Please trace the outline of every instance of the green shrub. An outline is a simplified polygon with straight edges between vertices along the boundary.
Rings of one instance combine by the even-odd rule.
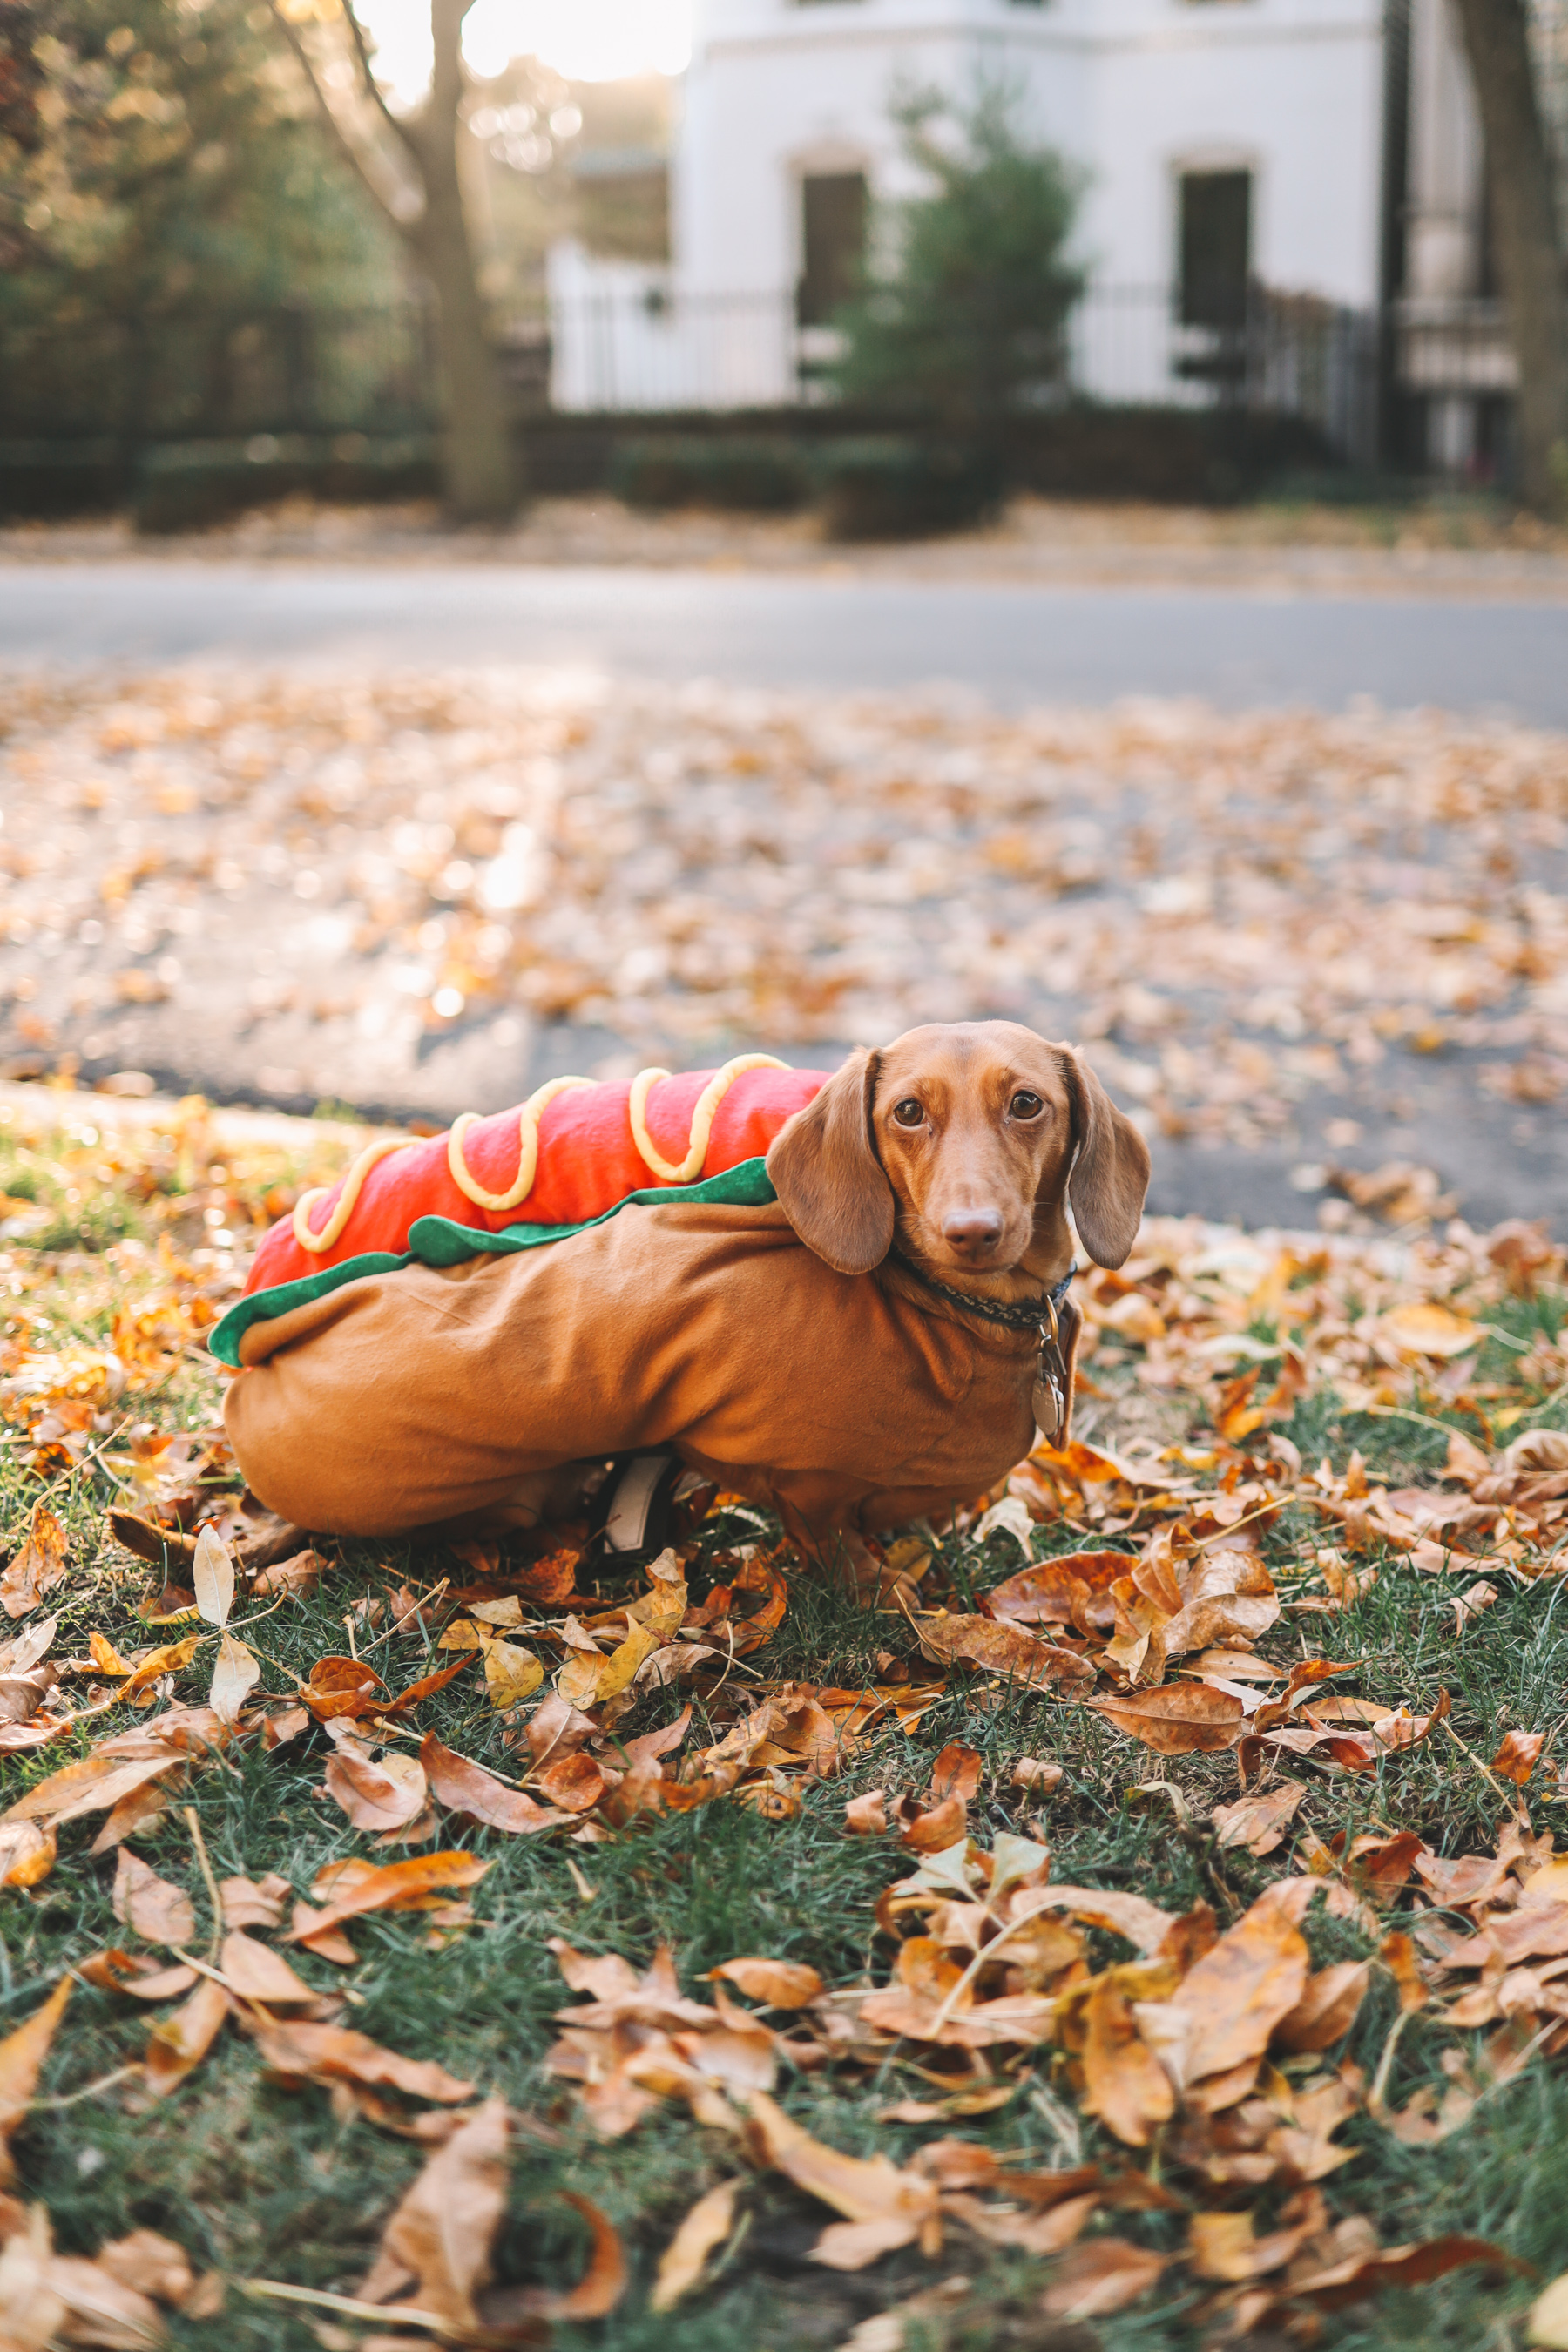
[[[829,445],[817,462],[819,494],[826,536],[838,541],[900,539],[962,529],[981,520],[999,504],[1004,487],[1003,468],[996,453],[967,445],[889,436],[861,437]]]
[[[624,443],[616,449],[608,476],[611,490],[631,507],[655,510],[698,505],[749,513],[792,511],[805,503],[810,486],[809,471],[798,447],[784,438],[731,436],[650,436]]]
[[[437,482],[431,442],[413,437],[373,442],[357,434],[331,440],[265,435],[246,441],[174,444],[147,451],[139,463],[131,503],[136,530],[153,536],[201,529],[301,491],[347,504],[434,494]]]

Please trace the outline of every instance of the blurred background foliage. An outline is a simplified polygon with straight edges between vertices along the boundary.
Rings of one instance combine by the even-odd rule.
[[[217,304],[231,308],[306,299],[372,304],[398,291],[402,264],[391,235],[325,142],[290,62],[278,53],[266,8],[249,0],[0,0],[0,323],[61,322]]]

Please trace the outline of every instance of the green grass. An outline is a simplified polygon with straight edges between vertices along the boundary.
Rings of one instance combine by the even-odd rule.
[[[811,1962],[833,1984],[886,1973],[890,1950],[874,1923],[878,1895],[909,1865],[892,1848],[843,1835],[844,1799],[865,1786],[921,1790],[943,1741],[963,1737],[989,1767],[971,1826],[1047,1836],[1058,1879],[1131,1888],[1178,1911],[1205,1898],[1234,1917],[1289,1861],[1216,1853],[1204,1817],[1237,1792],[1230,1757],[1152,1758],[1079,1706],[1000,1695],[960,1673],[913,1737],[880,1728],[842,1780],[810,1788],[796,1817],[773,1824],[732,1803],[637,1824],[612,1843],[584,1847],[502,1837],[446,1819],[439,1838],[488,1856],[474,1927],[431,1951],[419,1914],[373,1917],[355,1927],[356,1968],[293,1956],[313,1986],[351,1995],[352,2024],[397,2051],[440,2063],[554,2126],[559,2148],[519,2139],[498,2269],[503,2280],[570,2284],[584,2260],[584,2228],[556,2192],[570,2186],[599,2202],[624,2234],[633,2287],[608,2321],[558,2332],[558,2343],[622,2352],[783,2352],[839,2342],[868,2314],[956,2273],[971,2282],[958,2312],[910,2336],[938,2352],[1005,2345],[1184,2352],[1202,2340],[1184,2284],[1079,2335],[1051,2336],[1037,2311],[1047,2266],[986,2250],[956,2231],[936,2267],[911,2252],[844,2278],[805,2259],[826,2213],[770,2174],[751,2183],[747,2237],[713,2284],[666,2319],[647,2309],[653,2265],[691,2200],[738,2168],[731,2145],[669,2105],[618,2143],[598,2142],[542,2065],[567,1995],[547,1939],[645,1961],[668,1942],[688,1990],[717,1962],[752,1952]],[[182,2089],[139,2113],[122,2087],[32,2113],[14,2144],[26,2193],[47,2205],[61,2250],[87,2253],[135,2225],[164,2231],[203,2268],[352,2293],[422,2151],[361,2121],[339,2121],[322,2090],[285,2091],[266,2080],[254,2044],[229,2029]],[[1342,1618],[1285,1616],[1258,1646],[1282,1664],[1310,1649],[1364,1661],[1358,1689],[1424,1713],[1447,1687],[1458,1736],[1484,1759],[1506,1727],[1545,1728],[1568,1708],[1568,1607],[1562,1580],[1514,1587],[1458,1641],[1445,1582],[1388,1558],[1378,1583]],[[1568,2263],[1568,2071],[1536,2058],[1447,2143],[1410,2151],[1363,2116],[1345,2131],[1358,2157],[1323,2185],[1333,2211],[1369,2213],[1386,2244],[1456,2230],[1491,2238],[1547,2278]],[[315,1732],[268,1756],[255,1741],[195,1778],[189,1792],[216,1874],[283,1873],[302,1894],[324,1862],[370,1848],[319,1789],[327,1743]],[[923,2086],[894,2059],[872,2080],[820,2074],[783,2083],[783,2103],[824,2140],[901,2161],[944,2129],[1053,2165],[1076,2159],[1056,2126],[1070,2097],[1045,2051],[1032,2079],[1054,2085],[1054,2105],[1021,2094],[994,2115],[918,2128],[877,2121],[879,2108]],[[1436,1737],[1365,1776],[1310,1782],[1299,1824],[1319,1833],[1411,1826],[1444,1853],[1491,1849],[1504,1812],[1496,1793],[1447,1738]],[[87,1857],[99,1816],[66,1827],[57,1870],[32,1893],[0,1895],[0,2030],[28,2016],[61,1973],[123,1937],[109,1908],[114,1856]],[[1531,2283],[1469,2272],[1327,2318],[1326,2339],[1351,2351],[1495,2352],[1520,2346]],[[859,1612],[826,1586],[796,1579],[784,1627],[752,1664],[767,1676],[852,1684],[888,1651],[919,1664],[912,1633],[899,1616]],[[342,1613],[362,1593],[445,1569],[397,1544],[344,1544],[317,1596],[277,1610],[251,1635],[275,1692],[345,1643]],[[74,1471],[50,1495],[71,1533],[73,1573],[55,1654],[82,1650],[93,1627],[127,1648],[150,1637],[132,1612],[142,1578],[105,1575],[103,1474]],[[1433,1475],[1445,1441],[1419,1425],[1347,1412],[1316,1394],[1285,1428],[1309,1460],[1362,1455],[1394,1485]],[[141,2056],[150,2019],[126,1998],[78,1986],[39,2089],[57,2102]],[[211,2352],[313,2352],[309,2315],[232,2294],[219,2318],[170,2320],[170,2342]],[[100,1259],[46,1265],[21,1306],[52,1318],[48,1345],[104,1331],[115,1286]],[[472,1677],[463,1677],[420,1709],[419,1726],[502,1772],[517,1764]],[[178,1803],[136,1837],[135,1851],[191,1893],[205,1937],[207,1899]],[[216,1383],[190,1364],[136,1410],[169,1427],[209,1419]],[[1403,2035],[1389,2096],[1401,2106],[1457,2039],[1417,2018]],[[947,1549],[956,1605],[1018,1564],[1006,1540]],[[1345,2053],[1374,2072],[1394,2014],[1392,1989],[1379,1978]],[[0,1448],[0,1521],[15,1541],[40,1486]],[[1060,1761],[1065,1780],[1042,1809],[1008,1787],[1008,1766],[1025,1753]],[[68,1759],[60,1745],[0,1759],[5,1802]],[[1297,1507],[1268,1535],[1275,1568],[1333,1531]],[[1105,2226],[1173,2252],[1185,2233],[1182,2216],[1112,2213]],[[1317,1962],[1371,1950],[1356,1928],[1312,1916]],[[446,1662],[413,1633],[389,1646],[403,1680]],[[1568,1834],[1554,1770],[1531,1800],[1536,1825]],[[1119,2168],[1123,2152],[1091,2119],[1077,2119],[1082,2154]],[[1194,1824],[1131,1791],[1156,1777],[1184,1791]],[[672,1700],[657,1693],[618,1727],[623,1737],[668,1718]],[[210,1651],[180,1681],[181,1697],[204,1696]],[[1562,1318],[1553,1300],[1518,1314],[1532,1328]],[[584,1901],[566,1865],[569,1853],[595,1892]],[[1062,1530],[1043,1529],[1040,1550],[1068,1548]]]

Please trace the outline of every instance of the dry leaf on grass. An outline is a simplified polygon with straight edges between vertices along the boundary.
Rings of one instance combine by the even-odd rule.
[[[522,1791],[513,1790],[469,1759],[458,1756],[429,1732],[421,1745],[419,1759],[433,1794],[440,1803],[463,1815],[510,1834],[527,1835],[560,1826],[568,1817],[561,1812],[542,1808]]]
[[[496,1640],[485,1642],[482,1648],[486,1685],[492,1706],[503,1711],[521,1703],[542,1685],[544,1669],[536,1654],[516,1644]]]
[[[119,2275],[110,2259],[118,2250],[107,2247],[98,2262],[54,2253],[47,2215],[41,2204],[24,2213],[18,2206],[0,2255],[0,2319],[4,2322],[6,2352],[42,2352],[45,2347],[68,2344],[100,2347],[100,2352],[142,2352],[166,2340],[158,2306],[129,2278]],[[142,2267],[132,2255],[127,2267]]]
[[[40,1883],[48,1874],[56,1860],[57,1842],[54,1827],[41,1827],[37,1822],[25,1820],[0,1823],[0,1888],[8,1886],[27,1887]]]
[[[1118,1728],[1160,1753],[1174,1755],[1217,1751],[1234,1745],[1243,1727],[1246,1709],[1240,1697],[1203,1684],[1185,1682],[1097,1698],[1089,1702]]]
[[[390,2305],[388,2317],[396,2315],[394,2301],[412,2287],[412,2305],[467,2329],[478,2326],[477,2297],[490,2279],[492,2242],[505,2208],[509,2168],[507,2108],[502,2099],[490,2098],[432,2155],[386,2224],[376,2260],[359,2291],[362,2301]]]
[[[67,1540],[64,1528],[47,1505],[40,1501],[34,1507],[26,1538],[0,1577],[0,1604],[14,1620],[28,1613],[47,1593],[64,1580],[67,1570]]]
[[[1568,2271],[1545,2286],[1531,2306],[1527,2320],[1527,2339],[1531,2346],[1541,2347],[1541,2352],[1568,2352]]]
[[[776,1961],[763,1958],[743,1958],[728,1961],[710,1972],[711,1977],[733,1982],[745,1996],[766,2005],[790,2011],[801,2009],[818,1999],[825,1989],[819,1973],[808,1966]]]
[[[290,1895],[289,1881],[277,1874],[271,1874],[259,1884],[241,1875],[226,1878],[218,1885],[225,1927],[232,1930],[258,1927],[271,1930],[281,1924],[284,1906]]]
[[[844,2216],[847,2227],[828,2228],[814,2250],[813,2259],[836,2268],[857,2269],[898,2247],[921,2238],[936,2247],[940,2193],[931,2179],[898,2169],[884,2155],[864,2159],[848,2157],[819,2141],[793,2121],[762,2091],[752,2096],[747,2137],[758,2158],[785,2174],[795,2185]]]
[[[1262,1856],[1279,1847],[1306,1792],[1305,1784],[1286,1780],[1270,1790],[1247,1796],[1230,1805],[1215,1808],[1212,1817],[1216,1832],[1215,1844],[1221,1849],[1242,1846],[1256,1856]]]
[[[416,1905],[429,1894],[443,1894],[477,1885],[490,1866],[487,1860],[453,1850],[374,1868],[331,1900],[323,1912],[308,1914],[302,1922],[298,1916],[285,1940],[314,1942],[347,1920],[386,1908],[401,1908]]]
[[[159,1877],[145,1862],[121,1844],[110,1898],[115,1916],[144,1940],[172,1948],[187,1946],[195,1935],[196,1923],[193,1904],[184,1890]]]
[[[191,1567],[191,1577],[197,1610],[205,1622],[220,1630],[226,1626],[232,1610],[236,1582],[235,1562],[227,1547],[210,1526],[204,1526],[197,1535]]]
[[[434,2061],[411,2060],[375,2042],[368,2036],[339,2026],[302,2020],[276,2020],[258,2012],[247,2012],[241,2019],[272,2072],[286,2083],[346,2081],[374,2089],[391,2089],[438,2105],[459,2105],[473,2095],[474,2084],[455,2078]]]
[[[732,2178],[707,2192],[688,2211],[659,2261],[655,2284],[648,2301],[650,2309],[661,2313],[671,2309],[700,2283],[710,2257],[730,2236],[742,2180]]]
[[[922,1647],[931,1656],[946,1664],[961,1663],[1030,1688],[1058,1683],[1070,1687],[1089,1685],[1094,1679],[1094,1667],[1071,1651],[1037,1638],[1017,1626],[977,1614],[921,1618],[915,1626]]]
[[[418,1759],[391,1748],[377,1761],[365,1745],[347,1736],[340,1739],[336,1752],[327,1760],[324,1788],[357,1829],[390,1833],[417,1822],[427,1802],[428,1790],[426,1773]]]
[[[1183,2072],[1186,2083],[1194,2085],[1206,2077],[1226,2075],[1261,2057],[1275,2027],[1301,2001],[1309,1971],[1309,1949],[1299,1930],[1279,1908],[1264,1903],[1253,1906],[1185,1975],[1176,1999],[1192,2021]]]
[[[63,1977],[47,2001],[0,2043],[0,2184],[8,2183],[15,2176],[8,2145],[9,2137],[22,2120],[34,2095],[38,2077],[72,1989],[72,1978]]]
[[[221,1722],[236,1725],[248,1696],[260,1678],[261,1664],[253,1651],[226,1629],[221,1634],[209,1696],[209,1705]]]
[[[229,2011],[229,1999],[222,1987],[205,1976],[179,2009],[154,2022],[150,2034],[144,2069],[148,2086],[154,2097],[163,2097],[175,2089],[204,2058],[221,2028]]]
[[[240,1930],[231,1930],[224,1939],[219,1965],[225,1980],[234,1992],[247,2000],[274,2006],[313,2002],[317,1997],[280,1954]]]
[[[1489,1769],[1522,1788],[1529,1781],[1544,1745],[1546,1734],[1541,1733],[1531,1734],[1512,1728],[1504,1736]]]
[[[1049,2319],[1085,2320],[1110,2314],[1128,2306],[1157,2284],[1169,2260],[1125,2240],[1103,2235],[1072,2250],[1053,2268],[1050,2283],[1041,2299],[1041,2309]]]

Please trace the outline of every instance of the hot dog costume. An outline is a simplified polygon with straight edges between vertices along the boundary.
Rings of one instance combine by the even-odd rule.
[[[526,1524],[542,1473],[659,1445],[816,1530],[892,1526],[983,1492],[1030,1449],[1033,1346],[1026,1334],[979,1331],[867,1276],[838,1274],[799,1241],[763,1165],[769,1144],[829,1076],[746,1055],[712,1072],[643,1072],[628,1085],[557,1078],[516,1110],[480,1119],[467,1114],[443,1137],[370,1146],[338,1186],[307,1196],[262,1240],[245,1295],[213,1330],[211,1351],[239,1372],[226,1399],[226,1423],[247,1483],[263,1502],[307,1529],[371,1536],[430,1527]]]

